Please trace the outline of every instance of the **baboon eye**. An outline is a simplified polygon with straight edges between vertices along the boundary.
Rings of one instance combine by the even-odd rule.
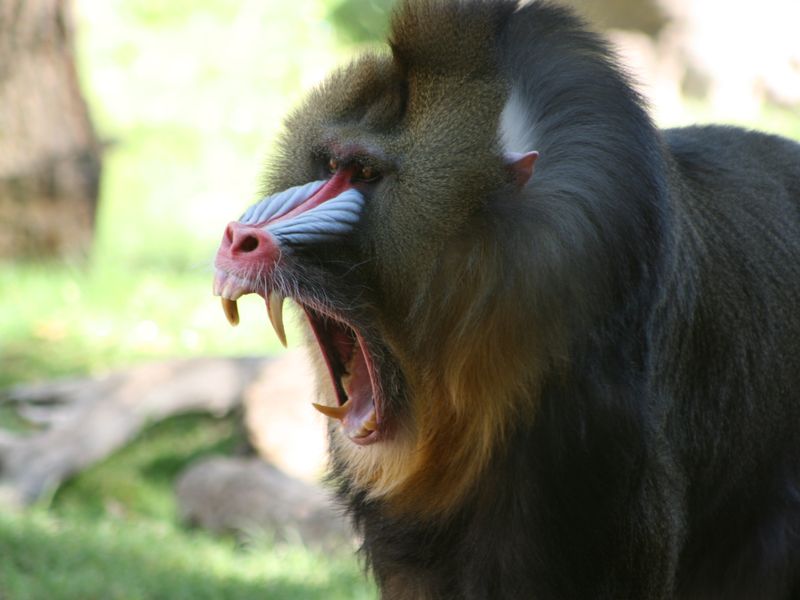
[[[360,181],[364,181],[368,182],[377,180],[379,177],[379,173],[372,167],[368,165],[363,165],[359,167],[354,176],[354,178]]]
[[[330,158],[327,167],[330,173],[334,173],[338,170],[339,166],[339,165],[338,161],[334,158]]]

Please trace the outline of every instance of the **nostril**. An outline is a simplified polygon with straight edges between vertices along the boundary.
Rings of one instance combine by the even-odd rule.
[[[259,245],[259,241],[254,235],[248,235],[242,239],[239,245],[239,249],[243,252],[251,252],[257,249]]]
[[[229,258],[234,259],[240,258],[253,261],[264,260],[271,260],[277,252],[277,246],[275,241],[267,231],[237,222],[232,222],[226,229],[221,248]]]

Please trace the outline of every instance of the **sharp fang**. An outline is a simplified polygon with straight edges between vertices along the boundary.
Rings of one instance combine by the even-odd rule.
[[[349,399],[344,405],[335,407],[316,403],[312,403],[312,406],[318,411],[328,417],[339,420],[341,421],[347,414],[349,410]]]
[[[239,317],[238,308],[236,300],[232,300],[221,296],[221,301],[224,313],[229,323],[233,326],[238,325],[239,321]]]
[[[268,315],[271,323],[280,341],[284,347],[287,347],[287,340],[283,320],[283,304],[285,297],[281,294],[277,292],[271,292],[268,297],[267,306]]]

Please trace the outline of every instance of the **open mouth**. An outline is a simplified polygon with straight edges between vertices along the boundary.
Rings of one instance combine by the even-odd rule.
[[[378,406],[375,390],[377,389],[374,365],[364,339],[355,328],[340,320],[318,312],[304,304],[304,309],[327,365],[336,393],[338,406],[314,405],[316,409],[330,417],[340,420],[344,431],[353,442],[364,445],[378,441],[380,435]]]
[[[381,421],[379,376],[367,342],[357,327],[326,309],[296,298],[297,303],[303,309],[325,361],[335,391],[336,405],[318,404],[312,405],[320,412],[331,418],[339,421],[343,432],[354,444],[369,445],[382,439],[384,431]],[[246,280],[217,268],[214,284],[214,294],[221,296],[223,310],[229,322],[235,326],[239,321],[237,301],[244,294],[255,293],[265,299],[269,319],[281,342],[286,346],[286,336],[283,321],[283,305],[285,298],[280,292],[274,290],[266,291]]]

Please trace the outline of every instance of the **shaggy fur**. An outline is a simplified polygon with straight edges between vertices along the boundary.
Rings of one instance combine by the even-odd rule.
[[[381,180],[364,188],[366,209],[352,238],[342,245],[286,250],[271,286],[337,314],[365,339],[380,378],[386,438],[370,446],[356,446],[335,426],[331,432],[333,479],[364,540],[364,553],[386,599],[662,599],[745,600],[800,599],[800,145],[777,137],[720,126],[657,131],[604,42],[564,9],[539,2],[408,0],[394,13],[389,52],[367,55],[330,76],[288,120],[280,151],[269,167],[269,192],[321,178],[329,157],[354,157],[381,173]],[[521,189],[508,174],[504,152],[540,151],[533,178]],[[332,388],[323,367],[321,390]]]

